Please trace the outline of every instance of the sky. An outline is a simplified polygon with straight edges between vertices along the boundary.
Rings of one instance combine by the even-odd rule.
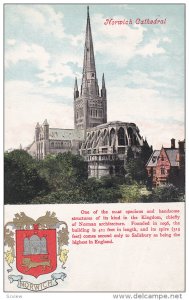
[[[184,29],[185,15],[183,4],[90,4],[90,15],[98,81],[100,87],[103,71],[105,75],[107,92],[108,122],[116,120],[135,123],[140,128],[140,133],[154,149],[160,149],[162,145],[166,147],[170,147],[170,138],[176,138],[176,146],[178,141],[184,139],[185,119],[185,59],[184,55],[185,33]],[[58,4],[54,5],[46,4],[5,4],[4,9],[4,115],[5,150],[19,148],[20,144],[24,147],[30,144],[34,139],[35,126],[37,122],[42,123],[46,118],[51,127],[62,128],[73,128],[73,92],[75,76],[78,78],[79,88],[81,83],[87,8],[87,4]],[[165,24],[136,24],[136,19],[166,20]],[[131,20],[133,24],[113,24],[105,25],[106,19],[118,20]]]

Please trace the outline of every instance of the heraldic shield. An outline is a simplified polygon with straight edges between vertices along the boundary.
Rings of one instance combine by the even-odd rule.
[[[38,276],[42,275],[47,274],[54,271],[57,267],[56,239],[56,229],[39,229],[37,224],[35,224],[33,229],[29,230],[16,230],[16,266],[18,271],[24,274],[33,276],[37,278]]]

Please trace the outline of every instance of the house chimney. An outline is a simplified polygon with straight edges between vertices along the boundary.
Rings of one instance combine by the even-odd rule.
[[[171,149],[175,149],[175,139],[173,137],[171,140]]]
[[[179,146],[179,152],[180,154],[184,154],[185,152],[185,139],[184,141],[180,141],[178,142]]]

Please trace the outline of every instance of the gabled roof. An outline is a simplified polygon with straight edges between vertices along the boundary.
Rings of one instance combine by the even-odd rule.
[[[84,138],[84,130],[74,129],[67,129],[53,128],[49,128],[49,139],[52,140],[77,140],[82,141]]]
[[[148,161],[146,165],[148,167],[153,167],[157,165],[158,157],[159,159],[160,150],[154,150]]]
[[[164,149],[167,155],[171,166],[179,166],[179,164],[176,160],[178,152],[179,154],[179,149],[165,148],[161,148]],[[153,167],[157,165],[158,160],[160,153],[161,150],[155,150],[152,154],[148,161],[146,165],[148,167]]]
[[[165,150],[166,152],[171,165],[172,166],[179,166],[179,164],[176,160],[178,152],[179,154],[179,149],[177,149],[165,148]]]

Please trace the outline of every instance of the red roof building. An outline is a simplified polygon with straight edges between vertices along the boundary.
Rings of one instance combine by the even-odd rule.
[[[171,139],[171,148],[165,148],[162,146],[161,150],[155,150],[152,154],[146,165],[146,168],[148,173],[148,177],[154,187],[165,184],[171,183],[178,187],[184,187],[185,183],[185,141],[178,141],[179,148],[175,148],[175,139]]]

